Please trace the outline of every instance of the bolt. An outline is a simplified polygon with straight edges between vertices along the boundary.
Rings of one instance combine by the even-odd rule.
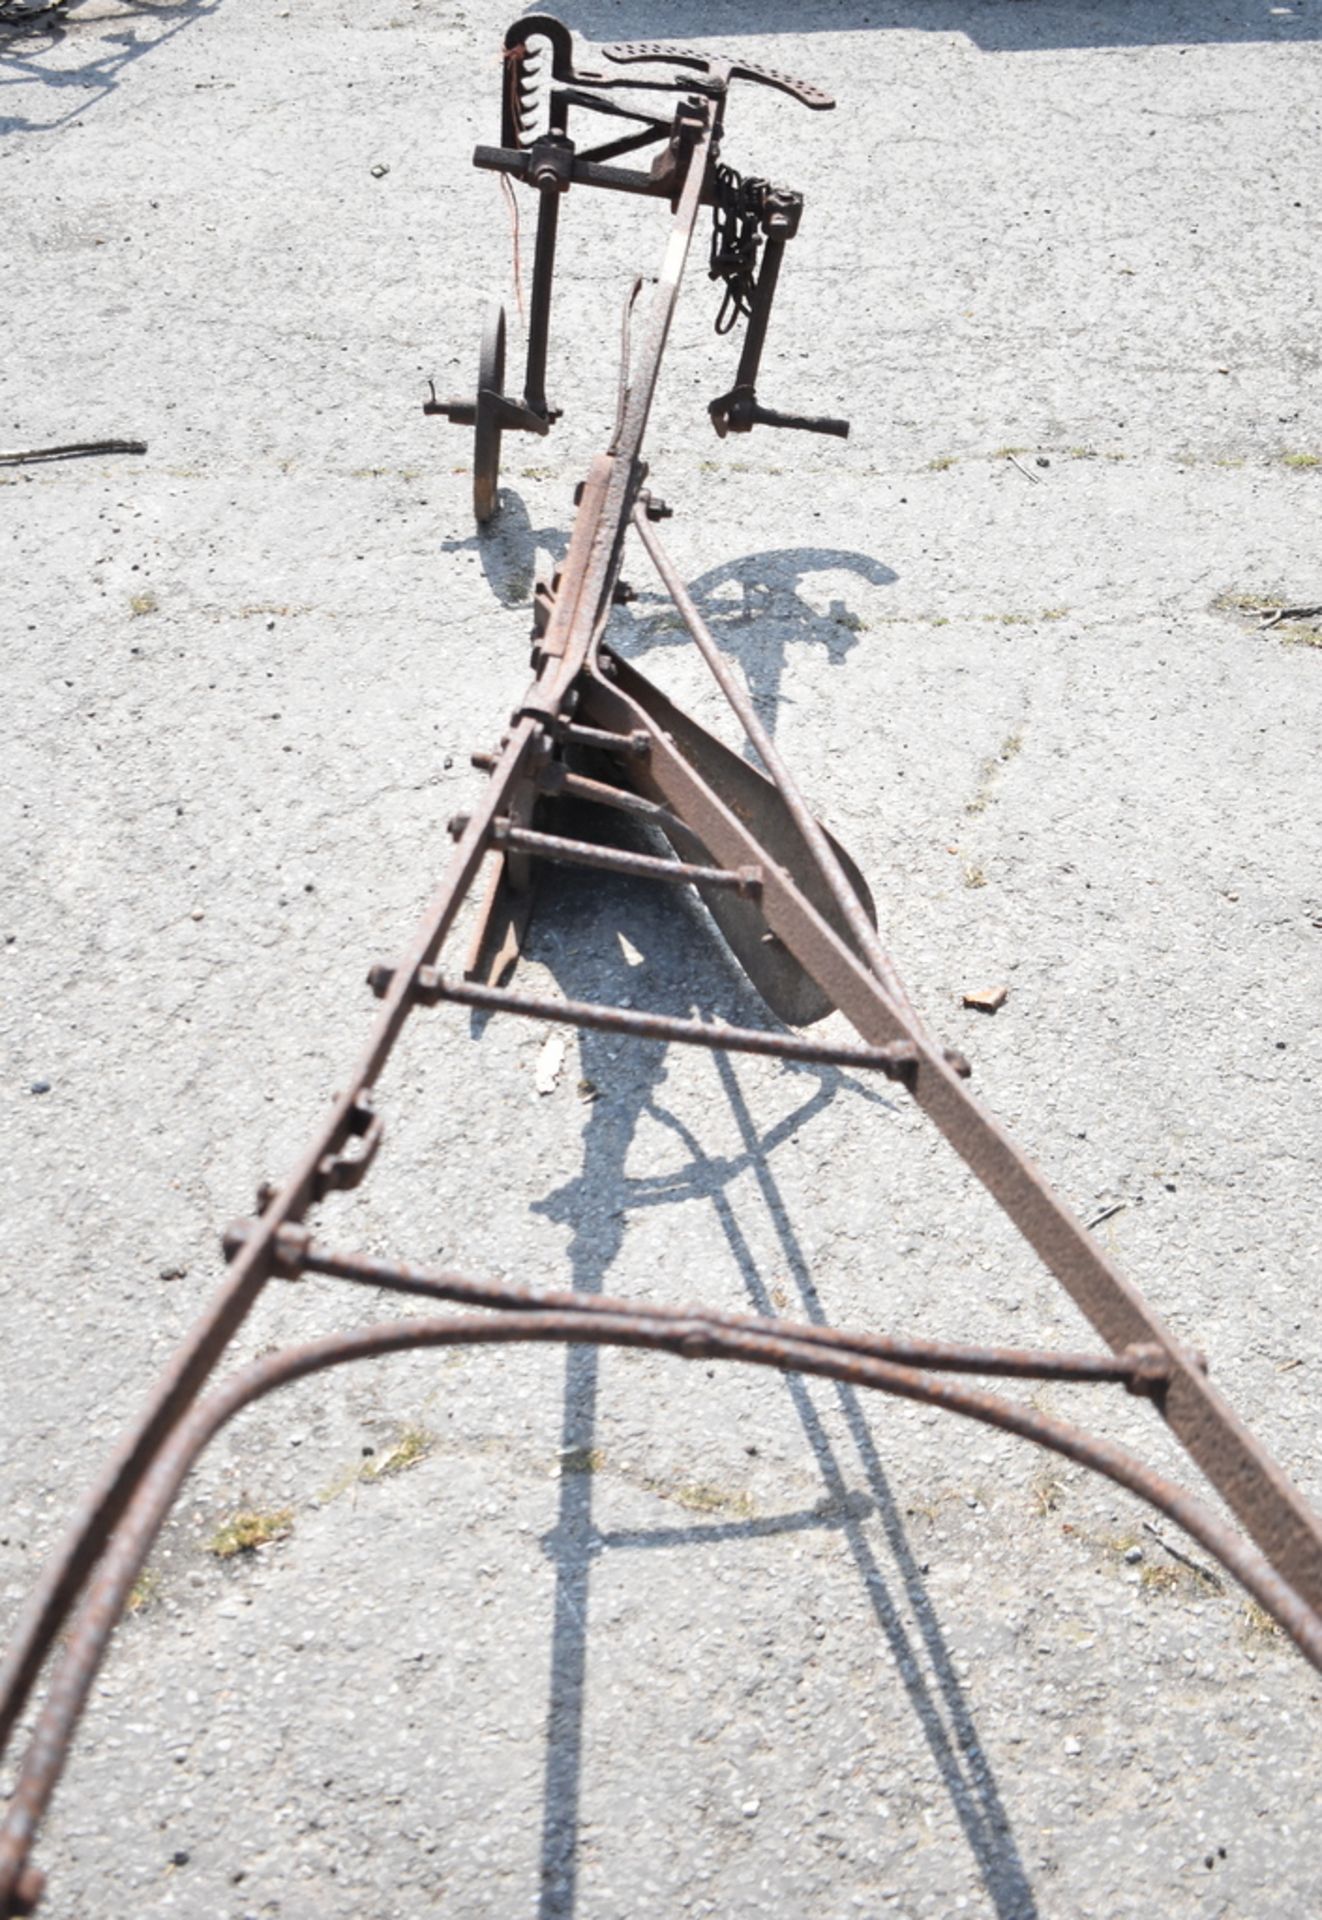
[[[302,1274],[302,1262],[311,1243],[311,1233],[307,1227],[287,1222],[276,1233],[276,1264],[289,1278],[300,1278]]]
[[[249,1239],[254,1224],[250,1219],[242,1218],[230,1223],[225,1229],[222,1236],[222,1250],[227,1261],[232,1260],[242,1249]]]
[[[368,970],[366,981],[375,997],[382,998],[388,992],[394,976],[395,969],[386,963],[374,963]]]

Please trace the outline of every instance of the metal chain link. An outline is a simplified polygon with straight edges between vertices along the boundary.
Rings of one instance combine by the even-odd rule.
[[[760,217],[768,182],[760,178],[744,178],[732,166],[718,165],[715,175],[715,192],[708,278],[724,281],[725,293],[715,324],[715,331],[722,336],[732,330],[739,318],[749,315],[755,286],[757,261],[761,244]]]

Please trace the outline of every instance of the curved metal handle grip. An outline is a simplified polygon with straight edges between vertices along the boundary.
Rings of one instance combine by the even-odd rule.
[[[816,87],[778,70],[743,61],[729,61],[678,45],[660,42],[626,42],[601,46],[596,51],[614,63],[658,62],[695,68],[721,79],[743,79],[770,86],[791,96],[814,111],[834,108],[834,98]]]

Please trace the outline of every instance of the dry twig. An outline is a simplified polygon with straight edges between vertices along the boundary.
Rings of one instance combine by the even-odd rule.
[[[147,442],[125,439],[107,439],[95,441],[70,443],[43,448],[28,449],[0,454],[0,465],[13,465],[42,462],[48,460],[109,454],[146,454]]]

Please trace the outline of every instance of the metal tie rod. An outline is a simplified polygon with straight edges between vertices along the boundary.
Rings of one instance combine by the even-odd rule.
[[[690,884],[732,891],[741,897],[756,898],[762,890],[762,870],[753,864],[733,870],[683,862],[517,827],[504,819],[494,821],[489,836],[492,845],[510,852],[521,852],[559,864],[572,865],[675,884]],[[458,839],[467,826],[469,815],[460,813],[449,822],[452,836]]]
[[[794,1035],[736,1027],[727,1023],[644,1013],[592,1003],[556,1000],[454,979],[429,966],[418,968],[412,997],[424,1005],[446,1000],[490,1012],[500,1012],[651,1040],[695,1045],[714,1051],[741,1052],[809,1063],[879,1070],[891,1079],[903,1081],[917,1064],[917,1048],[904,1040],[880,1046],[825,1046]],[[379,998],[395,986],[396,969],[380,963],[369,971],[368,984]],[[964,1078],[971,1072],[965,1058],[953,1049],[945,1051],[947,1063]]]

